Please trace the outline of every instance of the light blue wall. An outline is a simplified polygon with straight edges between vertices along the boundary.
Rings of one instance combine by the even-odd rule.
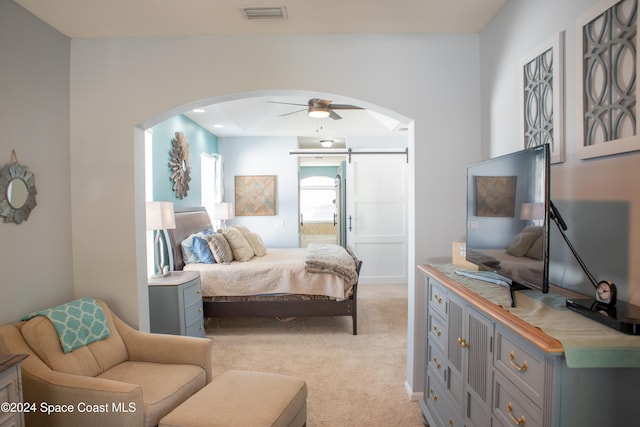
[[[334,166],[300,166],[300,179],[302,179],[313,176],[324,176],[334,178],[338,175],[338,167]]]
[[[296,157],[289,155],[289,151],[297,147],[297,137],[220,137],[219,142],[219,153],[224,156],[225,185],[225,195],[224,200],[235,204],[234,186],[235,176],[258,175],[276,175],[276,216],[240,216],[228,221],[228,225],[244,225],[261,236],[268,247],[298,247],[298,166]]]
[[[176,209],[201,206],[201,185],[200,181],[201,171],[201,153],[218,153],[218,138],[211,133],[183,115],[178,115],[163,122],[153,127],[153,201],[172,201]],[[170,160],[171,142],[175,137],[175,132],[182,132],[185,136],[190,149],[191,178],[187,195],[181,200],[176,196],[170,176],[171,171],[168,165]]]

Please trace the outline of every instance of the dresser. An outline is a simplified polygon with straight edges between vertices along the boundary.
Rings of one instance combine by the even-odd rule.
[[[22,382],[20,365],[27,355],[6,355],[0,354],[0,427],[19,427],[24,426],[24,409],[22,398]]]
[[[587,427],[640,425],[640,407],[637,403],[637,391],[640,386],[640,338],[622,334],[565,309],[563,297],[528,290],[517,292],[518,307],[510,308],[507,288],[458,276],[452,266],[420,265],[420,269],[425,290],[425,390],[420,404],[425,422],[428,426],[505,427],[517,426],[536,427]]]
[[[198,272],[184,271],[174,271],[168,276],[156,278],[150,278],[148,283],[149,291],[150,321],[151,332],[200,337],[204,337],[205,333],[200,276]]]

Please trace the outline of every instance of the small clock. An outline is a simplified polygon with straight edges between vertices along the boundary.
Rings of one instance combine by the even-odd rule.
[[[600,281],[597,286],[596,291],[596,299],[598,302],[610,305],[615,305],[617,293],[616,288],[614,283],[607,281]]]

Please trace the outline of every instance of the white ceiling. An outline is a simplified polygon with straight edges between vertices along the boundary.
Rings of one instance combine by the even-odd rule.
[[[137,37],[224,34],[279,33],[475,33],[480,31],[508,0],[281,0],[275,2],[269,0],[156,0],[13,0],[62,33],[72,38]],[[302,147],[319,147],[320,139],[335,139],[343,143],[351,135],[395,135],[404,133],[409,120],[375,106],[366,105],[361,101],[314,93],[296,92],[228,101],[206,106],[203,113],[185,112],[187,116],[219,136],[298,136]],[[308,100],[316,97],[331,100],[335,103],[352,104],[364,107],[364,110],[339,110],[342,120],[309,118],[305,112],[282,116],[295,110],[305,110],[305,106],[279,105],[268,101],[307,104]],[[277,7],[286,6],[286,19],[277,19],[246,20],[240,11],[240,7]]]
[[[136,37],[141,36],[270,33],[478,33],[508,0],[264,0],[27,0],[13,0],[70,38],[105,37]],[[240,11],[241,7],[275,7],[286,6],[287,20],[245,20]]]

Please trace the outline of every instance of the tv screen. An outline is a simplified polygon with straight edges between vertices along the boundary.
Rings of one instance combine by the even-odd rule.
[[[535,289],[547,293],[549,289],[548,271],[550,162],[549,147],[545,144],[470,165],[467,170],[467,226],[466,259],[484,270],[492,271],[504,277],[513,284]]]

